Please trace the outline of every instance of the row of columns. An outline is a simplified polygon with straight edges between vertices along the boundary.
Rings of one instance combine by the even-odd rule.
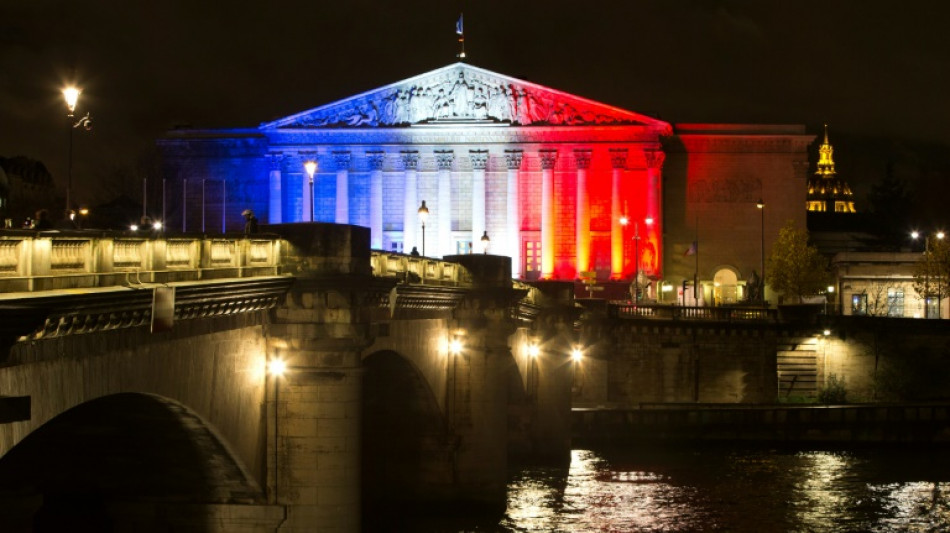
[[[543,149],[538,152],[541,169],[541,278],[554,277],[556,236],[557,228],[561,227],[555,206],[554,169],[560,153],[555,149]],[[591,270],[591,250],[589,172],[592,153],[591,149],[578,149],[573,152],[576,165],[576,268],[578,273]],[[438,171],[436,215],[438,234],[430,236],[429,255],[436,256],[454,254],[451,225],[452,219],[451,171],[455,156],[453,150],[436,150],[435,154]],[[494,253],[511,256],[516,277],[522,276],[518,174],[523,162],[523,152],[519,150],[506,150],[507,183],[506,238],[504,243],[495,241]],[[621,218],[625,215],[622,194],[622,178],[627,167],[628,149],[610,149],[611,177],[611,278],[623,278],[625,237]],[[418,212],[422,200],[418,194],[418,167],[420,156],[418,151],[407,150],[399,153],[404,170],[403,207],[403,246],[406,253],[414,247],[424,249]],[[657,237],[662,234],[661,189],[661,170],[665,155],[660,149],[645,150],[647,167],[646,216],[655,222],[644,229],[643,237],[658,242]],[[488,150],[469,150],[469,156],[472,166],[472,211],[471,242],[476,244],[487,229],[486,210],[486,169],[488,158]],[[370,169],[370,216],[371,244],[374,249],[383,249],[383,202],[382,171],[385,155],[384,151],[366,151]],[[348,191],[350,152],[332,152],[336,167],[336,192],[335,223],[349,224],[349,195]],[[281,171],[278,157],[270,170],[270,223],[279,223],[296,217],[284,215],[282,208]],[[304,189],[301,204],[304,222],[311,219],[305,214],[312,213],[312,182],[301,174]]]

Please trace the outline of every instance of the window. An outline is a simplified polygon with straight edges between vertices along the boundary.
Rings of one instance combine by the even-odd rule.
[[[852,295],[851,304],[851,315],[867,315],[867,294],[863,293],[861,294],[856,294]]]
[[[472,254],[472,246],[471,241],[467,240],[457,240],[456,243],[456,254],[459,255]]]
[[[391,247],[391,251],[395,253],[403,253],[403,242],[399,241],[391,241],[390,243]]]
[[[887,288],[887,316],[892,317],[900,317],[904,316],[904,292],[902,288]]]
[[[929,297],[925,299],[925,306],[926,318],[935,319],[940,319],[940,314],[939,299],[937,298]]]
[[[524,266],[525,278],[531,280],[538,279],[539,275],[541,255],[540,252],[540,242],[536,241],[524,241]]]

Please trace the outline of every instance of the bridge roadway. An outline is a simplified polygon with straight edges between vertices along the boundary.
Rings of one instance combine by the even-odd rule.
[[[578,317],[571,283],[551,283],[539,288],[511,281],[510,258],[487,255],[448,256],[444,261],[371,251],[367,228],[315,223],[271,226],[255,236],[172,236],[87,232],[0,231],[0,523],[7,532],[74,530],[80,523],[95,531],[360,531],[360,513],[382,504],[464,502],[504,506],[507,460],[517,454],[562,461],[569,457],[572,368],[569,357]]]

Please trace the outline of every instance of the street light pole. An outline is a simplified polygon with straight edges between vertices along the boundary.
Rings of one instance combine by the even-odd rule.
[[[766,278],[765,265],[764,225],[764,220],[765,204],[761,199],[757,202],[756,206],[760,211],[761,216],[760,235],[760,265],[761,273],[760,280],[761,288],[760,299],[763,304],[765,301],[765,282]]]
[[[634,303],[635,305],[639,303],[640,296],[639,289],[639,274],[640,266],[639,243],[640,239],[639,232],[639,223],[635,221],[635,233],[634,237],[635,245],[635,254],[634,258],[635,262],[634,283],[635,290],[634,295]]]
[[[422,200],[421,205],[417,211],[419,219],[421,224],[422,236],[421,245],[422,243],[422,256],[425,256],[425,227],[429,214],[429,210],[426,205],[425,200]]]
[[[309,221],[313,223],[313,213],[314,209],[313,204],[313,188],[314,174],[317,168],[317,163],[313,160],[305,162],[304,166],[309,178],[308,182],[307,195],[309,207]]]
[[[925,269],[924,300],[925,306],[924,318],[929,320],[930,284],[930,271],[932,267],[932,260],[929,248],[930,234],[925,237]],[[943,231],[939,231],[933,235],[940,240],[944,239],[945,235]],[[917,231],[913,231],[911,234],[912,239],[917,240],[921,234]],[[938,292],[938,320],[940,317],[940,297]]]
[[[72,183],[72,165],[73,143],[73,131],[74,127],[72,121],[81,91],[82,90],[73,86],[63,88],[62,93],[66,102],[67,108],[67,123],[69,130],[68,157],[67,182],[66,193],[66,215],[68,217],[72,207],[72,199],[71,195]]]

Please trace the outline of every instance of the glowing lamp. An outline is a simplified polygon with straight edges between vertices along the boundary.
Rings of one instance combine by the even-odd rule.
[[[581,349],[576,347],[572,349],[572,358],[575,363],[580,363],[583,357],[583,353]]]
[[[481,244],[481,249],[483,254],[487,254],[488,248],[489,248],[490,240],[489,236],[487,235],[487,231],[484,231],[482,236],[480,240]]]
[[[455,355],[459,355],[462,351],[463,346],[461,341],[456,337],[449,342],[448,349],[450,354]]]
[[[75,110],[81,90],[74,86],[70,86],[63,89],[62,93],[66,102],[67,108],[69,112],[69,116],[72,116]]]
[[[528,355],[533,358],[537,358],[540,354],[540,349],[538,345],[536,344],[530,344],[527,348]]]
[[[304,163],[304,167],[308,175],[311,182],[315,173],[317,169],[317,163],[311,160]]]
[[[162,222],[158,221],[156,221],[152,224],[152,228],[157,231],[162,229]]]
[[[269,361],[267,367],[268,374],[275,376],[282,376],[285,372],[287,368],[286,362],[283,360],[278,358],[274,358]]]
[[[140,227],[136,224],[132,224],[131,226],[130,224],[130,230],[133,231],[133,232],[138,230],[139,228]]]

